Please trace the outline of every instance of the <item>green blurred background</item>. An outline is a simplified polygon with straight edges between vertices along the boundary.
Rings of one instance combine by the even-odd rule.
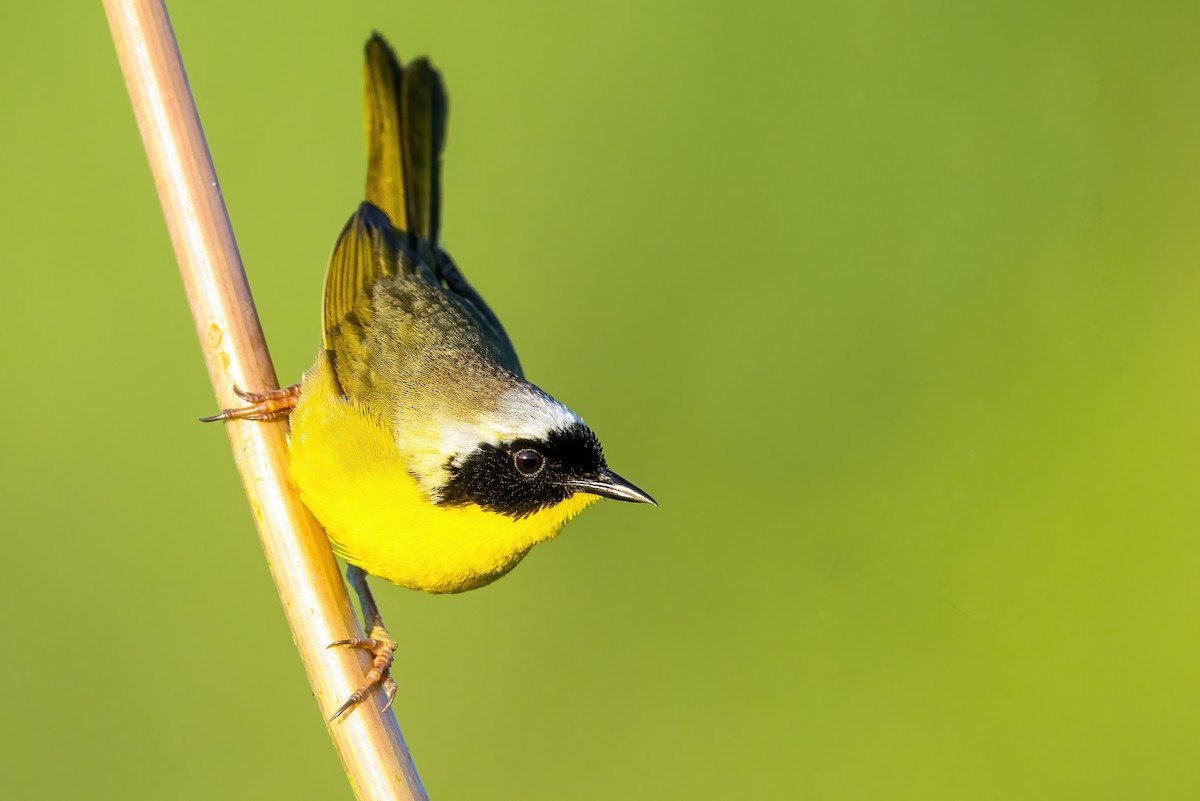
[[[604,503],[486,591],[436,598],[377,584],[384,615],[404,637],[396,712],[434,799],[1186,799],[1200,795],[1200,270],[1200,8],[1194,3],[943,2],[525,4],[239,3],[174,2],[173,19],[280,378],[295,381],[316,353],[324,259],[363,186],[359,47],[377,27],[406,55],[434,55],[452,94],[444,235],[459,264],[506,321],[533,379],[576,408],[601,432],[614,466],[660,498],[660,510]],[[4,641],[0,793],[4,798],[351,798],[292,647],[221,431],[194,421],[215,406],[100,4],[13,6],[0,29],[5,154],[0,160],[3,338]]]

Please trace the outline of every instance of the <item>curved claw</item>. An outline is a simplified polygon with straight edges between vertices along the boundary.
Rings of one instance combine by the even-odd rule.
[[[384,711],[390,707],[396,694],[396,683],[389,674],[397,645],[382,627],[376,627],[371,630],[372,637],[342,639],[329,644],[326,649],[337,647],[349,647],[365,650],[372,654],[372,666],[365,676],[363,682],[333,714],[329,720],[335,720],[344,713],[363,701],[372,687],[378,684],[384,690],[387,700]]]
[[[235,385],[232,390],[240,398],[249,403],[245,407],[225,409],[217,414],[199,418],[201,422],[212,422],[238,419],[260,421],[270,421],[289,414],[299,400],[300,385],[296,384],[280,389],[269,390],[261,393],[248,392]]]
[[[365,696],[365,693],[361,688],[353,693],[331,716],[330,721],[338,719],[342,714],[362,701]]]

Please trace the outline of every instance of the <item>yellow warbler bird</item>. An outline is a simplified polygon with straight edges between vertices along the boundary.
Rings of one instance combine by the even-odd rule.
[[[597,437],[575,413],[527,380],[500,321],[440,247],[440,159],[446,132],[447,102],[440,76],[423,57],[403,67],[378,33],[366,45],[365,100],[368,159],[366,198],[345,226],[328,265],[323,302],[323,348],[299,385],[260,394],[238,392],[250,405],[223,412],[205,420],[266,419],[290,413],[290,474],[303,500],[326,529],[335,551],[349,563],[348,579],[359,595],[369,637],[334,643],[369,650],[375,661],[363,684],[335,714],[335,718],[360,701],[375,683],[382,684],[390,702],[396,687],[389,673],[396,642],[388,635],[365,580],[365,573],[426,592],[451,593],[482,587],[510,571],[534,545],[554,537],[566,522],[600,497],[654,504],[650,496],[609,470]]]

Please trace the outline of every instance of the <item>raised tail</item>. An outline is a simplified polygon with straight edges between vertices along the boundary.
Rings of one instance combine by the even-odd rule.
[[[424,57],[402,67],[387,42],[376,32],[366,44],[365,83],[365,111],[368,160],[366,199],[385,213],[396,228],[405,231],[408,246],[421,256],[428,266],[436,272],[441,198],[441,158],[446,136],[447,100],[440,75]]]
[[[500,321],[439,245],[441,217],[441,159],[445,144],[448,112],[447,97],[440,75],[426,58],[418,58],[403,68],[385,39],[375,32],[365,47],[365,113],[368,160],[366,202],[383,213],[396,231],[403,232],[403,241],[382,231],[384,220],[370,208],[360,208],[347,226],[335,250],[327,276],[324,312],[327,333],[350,313],[359,297],[384,273],[393,273],[409,255],[416,255],[435,279],[466,304],[496,347],[501,365],[521,376],[520,362]]]
[[[405,227],[405,211],[401,141],[401,108],[399,99],[402,82],[402,69],[390,47],[379,34],[375,32],[365,47],[364,95],[366,140],[368,159],[366,200],[384,212],[397,230]]]

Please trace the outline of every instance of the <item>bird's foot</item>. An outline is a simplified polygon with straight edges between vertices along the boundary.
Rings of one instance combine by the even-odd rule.
[[[298,402],[300,391],[300,384],[295,384],[281,389],[268,390],[262,393],[246,392],[235,386],[234,391],[237,396],[248,402],[247,406],[223,410],[215,415],[199,418],[203,422],[240,419],[262,421],[273,420],[290,413]]]
[[[363,700],[372,687],[377,684],[382,687],[387,699],[384,712],[390,707],[396,695],[397,686],[390,673],[397,644],[381,624],[371,628],[369,637],[344,639],[331,643],[327,648],[340,647],[357,648],[368,651],[373,657],[372,668],[366,673],[363,683],[332,715],[331,720],[336,719]]]

